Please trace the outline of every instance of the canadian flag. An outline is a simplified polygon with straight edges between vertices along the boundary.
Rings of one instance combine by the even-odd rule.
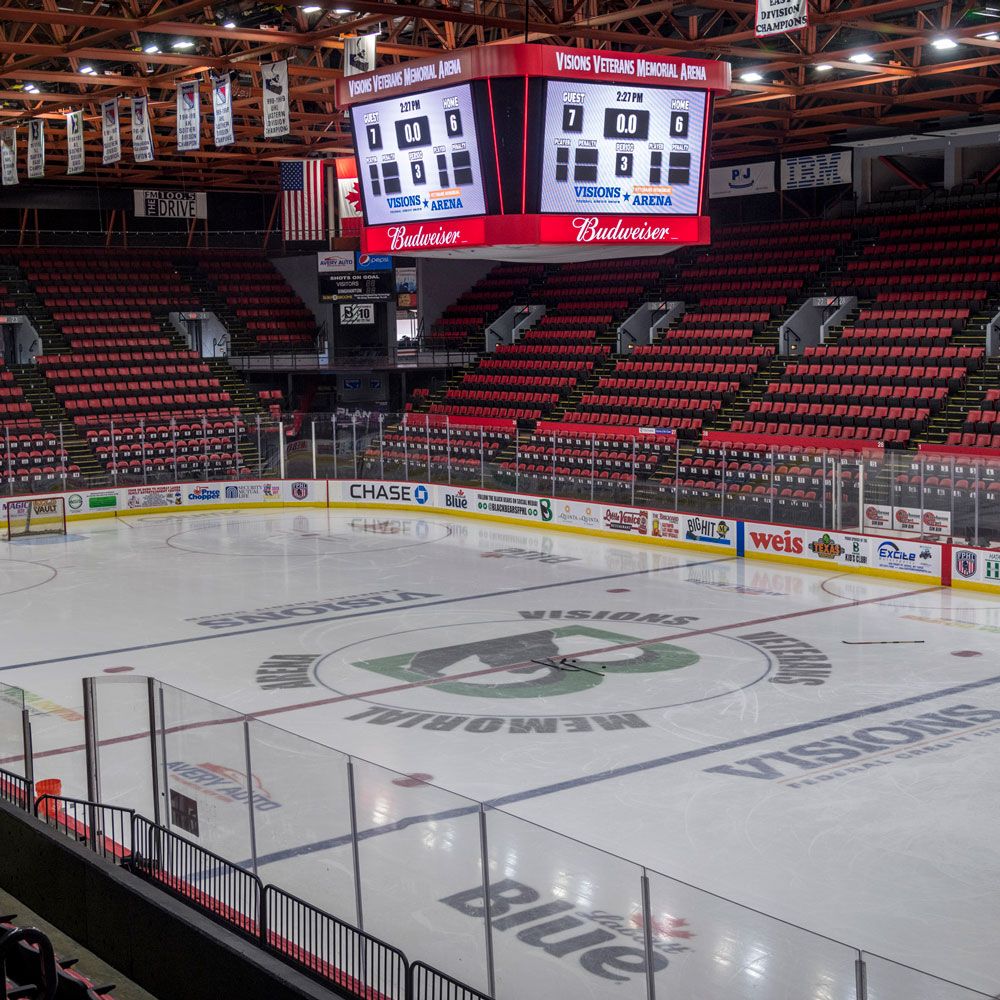
[[[340,235],[345,236],[356,236],[360,234],[363,220],[356,160],[352,156],[335,159],[337,181],[338,201],[337,205]]]

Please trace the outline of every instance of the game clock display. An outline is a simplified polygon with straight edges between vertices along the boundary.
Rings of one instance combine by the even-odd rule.
[[[547,80],[539,207],[542,213],[572,213],[581,212],[654,215],[695,215],[699,214],[707,94],[695,90]]]
[[[358,167],[367,224],[372,226],[412,220],[457,218],[485,214],[486,208],[471,90],[467,84],[353,107],[351,111],[358,158]]]

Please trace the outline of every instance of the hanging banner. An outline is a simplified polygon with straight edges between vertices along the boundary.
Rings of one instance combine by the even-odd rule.
[[[285,136],[290,132],[289,92],[288,83],[288,68],[286,59],[275,62],[262,64],[264,137],[273,138]]]
[[[807,0],[757,0],[756,9],[756,36],[763,36],[796,31],[807,28]]]
[[[177,129],[177,151],[197,151],[200,147],[200,108],[199,85],[197,81],[186,81],[178,84],[176,99]]]
[[[154,151],[147,97],[134,97],[131,102],[133,159],[137,162],[151,162],[154,158]]]
[[[121,158],[121,148],[117,98],[113,98],[107,101],[101,102],[102,118],[103,157],[102,161],[105,166],[119,162]]]
[[[807,155],[781,160],[781,185],[783,190],[805,189],[852,183],[852,150],[845,150],[833,152]]]
[[[773,161],[738,164],[710,169],[709,198],[714,199],[775,192],[775,165]]]
[[[137,217],[158,218],[207,219],[207,196],[205,192],[163,191],[143,189],[137,189],[133,191],[134,205],[134,213]]]
[[[34,119],[28,122],[28,139],[27,172],[28,177],[35,179],[44,177],[45,167],[45,144],[44,123],[42,119]]]
[[[11,127],[0,130],[0,164],[2,164],[2,185],[7,186],[18,184],[16,138],[16,128]]]
[[[214,144],[218,147],[234,144],[235,138],[233,125],[232,106],[231,76],[227,73],[219,76],[212,74],[213,114],[213,134]]]
[[[371,34],[360,36],[348,36],[343,39],[344,44],[343,75],[347,76],[369,72],[375,69],[376,45],[377,34]]]
[[[67,175],[83,174],[85,167],[85,157],[83,135],[83,111],[75,111],[66,114],[67,158]]]

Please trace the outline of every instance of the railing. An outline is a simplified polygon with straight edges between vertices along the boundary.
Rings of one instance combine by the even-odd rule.
[[[128,867],[137,875],[171,893],[214,919],[253,937],[259,937],[262,932],[261,909],[263,885],[257,876],[222,857],[137,814],[134,818],[132,835],[133,849]]]
[[[408,988],[408,1000],[489,1000],[487,995],[474,990],[462,983],[421,962],[415,962],[410,965]]]
[[[402,951],[276,886],[263,884],[257,875],[128,809],[85,800],[43,794],[34,805],[35,817],[109,862],[122,865],[138,877],[162,889],[226,927],[237,930],[283,960],[319,980],[364,1000],[490,1000],[489,997],[421,962],[411,965]],[[8,800],[25,811],[30,811],[30,793]],[[0,782],[15,778],[19,777],[0,770]],[[9,936],[0,939],[0,974],[2,970],[3,945]]]
[[[19,808],[26,810],[31,809],[32,795],[32,782],[26,778],[4,769],[0,769],[0,800],[8,802]]]
[[[6,930],[0,929],[0,988],[4,989],[3,997],[31,996],[38,1000],[55,1000],[59,986],[59,974],[51,941],[46,934],[35,928],[14,927]],[[7,993],[8,954],[20,946],[22,942],[30,947],[38,959],[30,964],[35,967],[30,974],[32,981],[37,977],[41,982]]]
[[[117,862],[123,862],[131,856],[134,810],[126,808],[99,804],[90,801],[46,794],[39,797],[34,804],[34,815],[65,835],[86,845],[92,851],[102,857]]]
[[[265,893],[266,932],[264,942],[266,948],[302,967],[321,980],[349,990],[356,995],[387,1000],[405,1000],[407,993],[407,960],[401,951],[300,899],[273,886],[266,886]]]

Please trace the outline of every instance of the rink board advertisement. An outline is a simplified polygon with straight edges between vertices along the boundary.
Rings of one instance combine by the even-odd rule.
[[[926,583],[972,587],[1000,593],[1000,552],[915,540],[849,532],[794,527],[638,507],[521,494],[486,488],[438,485],[415,482],[302,479],[143,485],[63,493],[69,522],[87,518],[248,508],[265,509],[301,505],[315,507],[369,507],[454,514],[591,534],[605,538],[671,545],[727,556],[772,559],[835,572],[860,572]],[[5,522],[7,500],[0,501],[0,517]]]
[[[951,557],[951,586],[958,588],[981,590],[1000,595],[1000,551],[957,545],[952,546]]]
[[[832,567],[844,571],[869,572],[919,581],[940,582],[942,574],[942,548],[938,544],[854,533],[779,526],[761,522],[744,522],[744,547],[747,556],[785,561],[822,569]]]

